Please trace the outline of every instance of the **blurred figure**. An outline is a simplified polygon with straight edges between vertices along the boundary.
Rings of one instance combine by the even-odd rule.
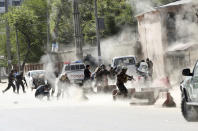
[[[58,91],[57,95],[57,99],[59,99],[62,94],[62,97],[64,97],[64,94],[68,86],[70,86],[70,81],[67,75],[68,74],[65,74],[61,76],[58,81],[57,85]]]
[[[84,71],[84,82],[86,82],[86,81],[91,79],[90,65],[86,65],[86,67]]]
[[[116,70],[117,69],[110,66],[109,73],[109,77],[111,80],[115,80],[115,77],[117,73]]]
[[[143,62],[144,64],[145,60],[140,60],[142,61],[139,61],[136,65],[137,70],[139,68],[141,63]]]
[[[51,88],[49,84],[48,83],[44,85],[40,85],[36,90],[35,94],[35,98],[42,99],[46,96],[49,101],[50,99],[50,92]]]
[[[149,75],[152,79],[153,69],[153,62],[151,60],[150,61],[148,57],[146,60],[147,65],[148,64]]]
[[[101,83],[103,87],[109,86],[108,85],[108,75],[110,75],[110,72],[107,70],[105,65],[103,65],[105,64],[101,65],[101,69],[99,73],[101,77]]]
[[[56,70],[54,73],[55,77],[58,78],[59,74],[60,73]]]
[[[101,71],[101,67],[100,66],[96,68],[95,71],[95,85],[96,87],[101,84],[101,78],[102,80],[100,72]]]
[[[23,91],[23,93],[25,93],[25,89],[23,81],[24,81],[27,87],[27,83],[24,77],[23,76],[23,72],[21,72],[17,74],[16,77],[16,82],[17,92],[19,95],[19,91],[20,85],[22,87]]]
[[[134,76],[129,76],[126,74],[127,70],[127,68],[125,67],[123,67],[121,72],[117,75],[117,80],[116,84],[121,94],[123,94],[126,98],[128,94],[128,91],[124,84],[125,83],[129,80],[134,80],[133,77]]]
[[[13,88],[13,92],[15,92],[15,88],[16,88],[13,82],[14,82],[15,79],[14,74],[16,73],[15,70],[11,70],[11,71],[8,77],[8,86],[5,90],[1,91],[4,93],[8,90],[9,90],[11,86]]]

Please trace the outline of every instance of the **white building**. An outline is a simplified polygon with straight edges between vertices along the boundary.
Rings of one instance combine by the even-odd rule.
[[[9,6],[19,6],[20,5],[22,0],[8,0],[9,2]],[[5,0],[0,0],[0,13],[5,13]]]
[[[159,77],[165,75],[170,75],[176,72],[181,76],[180,70],[189,66],[194,65],[198,58],[197,53],[198,51],[197,36],[196,32],[198,27],[197,22],[198,24],[198,3],[194,2],[198,0],[182,0],[175,2],[155,8],[156,9],[137,15],[136,17],[138,21],[138,27],[139,37],[142,47],[142,51],[145,58],[149,58],[153,61],[154,65],[154,76]]]

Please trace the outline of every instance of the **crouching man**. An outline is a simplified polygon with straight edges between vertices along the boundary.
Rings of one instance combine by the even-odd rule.
[[[125,67],[123,67],[121,71],[117,76],[117,80],[116,84],[121,94],[125,96],[123,97],[127,97],[128,91],[124,84],[125,83],[129,80],[134,80],[133,77],[134,76],[129,76],[125,73],[127,72],[127,68]]]
[[[35,98],[42,99],[46,96],[49,101],[50,99],[50,92],[51,88],[49,84],[44,84],[46,85],[40,85],[36,90],[35,94]]]
[[[57,84],[58,88],[57,99],[59,99],[62,94],[62,99],[64,96],[65,91],[67,94],[68,96],[69,94],[68,95],[68,91],[66,91],[70,85],[70,81],[67,75],[68,74],[63,74],[59,79]]]

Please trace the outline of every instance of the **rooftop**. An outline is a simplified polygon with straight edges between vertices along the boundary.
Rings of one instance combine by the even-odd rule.
[[[184,43],[186,44],[180,43],[174,44],[174,45],[168,48],[167,52],[172,52],[179,51],[183,51],[188,50],[188,49],[193,47],[197,45],[198,44],[190,42],[188,43]]]
[[[156,8],[161,8],[173,6],[181,5],[190,3],[194,0],[181,0],[174,2],[164,5],[158,7]]]
[[[174,2],[164,5],[157,7],[156,7],[153,9],[139,14],[134,17],[136,17],[140,16],[144,14],[149,13],[153,11],[156,11],[162,8],[170,7],[175,6],[181,5],[188,4],[196,0],[180,0],[175,2]]]

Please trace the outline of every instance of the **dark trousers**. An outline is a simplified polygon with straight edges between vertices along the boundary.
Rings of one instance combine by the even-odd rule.
[[[117,84],[119,90],[122,95],[123,93],[126,97],[128,93],[128,91],[124,84]]]
[[[19,93],[19,89],[21,85],[22,88],[24,93],[25,93],[25,89],[24,85],[22,81],[17,81],[16,83],[17,89],[17,93]]]
[[[50,93],[48,92],[36,92],[35,95],[35,97],[39,99],[44,99],[42,98],[46,96],[49,101],[50,99]]]
[[[15,86],[11,81],[10,83],[9,81],[8,86],[3,92],[5,92],[10,89],[11,86],[13,88],[13,92],[15,92]]]

